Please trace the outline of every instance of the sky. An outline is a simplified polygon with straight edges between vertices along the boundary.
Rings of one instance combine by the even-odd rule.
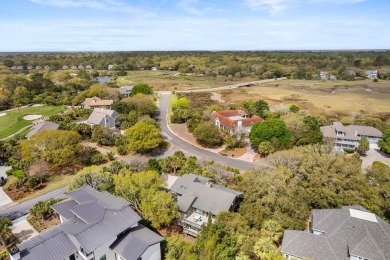
[[[176,0],[0,0],[0,52],[41,51],[148,51],[201,50],[319,50],[390,49],[390,0]]]

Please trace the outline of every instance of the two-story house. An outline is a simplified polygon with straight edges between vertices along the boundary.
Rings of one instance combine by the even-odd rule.
[[[377,129],[373,127],[369,126],[365,126],[355,125],[344,126],[339,122],[334,122],[331,126],[327,126],[319,127],[324,137],[325,138],[329,138],[333,140],[335,148],[338,149],[346,148],[350,148],[354,149],[359,143],[362,137],[366,137],[371,144],[376,144],[379,140],[383,138],[383,133]]]
[[[81,123],[85,123],[92,126],[95,125],[99,125],[112,129],[116,129],[119,124],[119,120],[118,118],[119,114],[116,111],[108,109],[100,108],[95,108],[87,120],[85,121],[79,122]]]
[[[281,251],[287,259],[311,259],[315,260],[332,259],[337,260],[341,259],[360,260],[368,259],[375,260],[383,260],[390,259],[390,225],[375,214],[369,212],[364,208],[360,206],[346,206],[339,209],[328,209],[312,210],[310,226],[310,231],[285,230],[282,244]]]
[[[230,134],[237,133],[243,133],[248,134],[253,124],[264,121],[261,117],[254,115],[250,118],[248,114],[241,110],[229,110],[225,111],[212,112],[211,116],[214,121],[215,125],[224,130],[230,132]]]
[[[174,199],[178,206],[180,213],[179,225],[181,225],[185,233],[195,237],[199,234],[203,226],[207,224],[208,220],[208,215],[211,214],[211,221],[214,222],[217,214],[222,211],[234,211],[237,207],[242,198],[243,193],[238,191],[214,184],[210,179],[193,174],[185,174],[180,177],[169,175],[163,175],[167,185],[165,188],[173,195]]]
[[[61,224],[30,239],[10,249],[9,252],[11,260],[115,260],[157,260],[161,259],[160,243],[165,239],[138,223],[141,219],[139,215],[129,206],[129,202],[121,198],[114,196],[107,192],[100,192],[88,186],[76,190],[68,193],[69,199],[53,205],[52,207],[59,215],[61,220]]]
[[[123,97],[128,97],[132,95],[132,92],[133,86],[121,86],[118,90],[119,94]]]

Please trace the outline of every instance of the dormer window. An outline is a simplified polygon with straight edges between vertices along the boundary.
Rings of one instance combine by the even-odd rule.
[[[336,135],[339,136],[345,136],[345,132],[339,131],[336,130]]]

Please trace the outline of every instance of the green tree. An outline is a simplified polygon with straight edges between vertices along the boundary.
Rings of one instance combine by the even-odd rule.
[[[113,179],[111,174],[96,166],[89,166],[91,167],[86,167],[78,172],[71,182],[67,186],[67,191],[72,191],[82,187],[88,185],[95,189],[100,191],[109,190],[113,189]]]
[[[43,160],[48,162],[54,166],[58,167],[62,167],[71,165],[75,164],[78,160],[79,155],[81,154],[82,148],[80,143],[81,141],[81,136],[77,133],[72,131],[60,130],[51,130],[49,131],[43,131],[35,135],[29,140],[23,143],[21,149],[22,157],[27,160],[31,161],[38,160]]]
[[[262,122],[257,123],[253,125],[249,134],[249,138],[251,143],[253,147],[259,147],[259,144],[266,141],[270,142],[276,150],[285,149],[290,146],[291,135],[286,126],[283,120],[277,119],[269,119]]]
[[[256,102],[252,100],[245,100],[247,101],[243,101],[241,104],[242,109],[247,113],[249,117],[252,117],[257,111],[258,107]],[[260,104],[263,105],[265,104]]]
[[[166,227],[170,225],[173,221],[179,217],[179,213],[176,205],[173,200],[171,195],[165,191],[149,189],[142,192],[141,197],[140,209],[142,213],[143,217],[149,221],[153,227],[158,229],[162,227]]]
[[[265,157],[274,152],[275,152],[275,148],[272,146],[271,142],[267,141],[263,141],[265,142],[260,143],[258,147],[258,152],[260,155],[261,156]]]
[[[11,225],[12,227],[12,222],[6,217],[0,217],[0,236],[3,247],[7,245],[6,236],[11,232],[10,229]]]
[[[138,115],[149,115],[150,117],[154,117],[156,113],[157,109],[157,107],[153,98],[153,96],[140,93],[138,93],[138,94],[131,97],[125,98],[121,101],[129,106],[134,108]],[[130,115],[131,110],[128,114]]]
[[[44,220],[49,216],[53,214],[54,214],[54,210],[50,207],[53,205],[63,200],[62,198],[57,199],[53,199],[55,198],[44,201],[40,201],[36,203],[31,207],[29,211],[31,215],[35,217],[39,217],[43,220]]]
[[[380,147],[381,151],[386,152],[384,153],[390,154],[390,129],[386,129],[384,132],[383,137],[383,139],[378,141],[378,146]]]
[[[263,100],[257,100],[255,104],[255,114],[265,119],[267,115],[266,111],[269,111],[269,106],[267,102]]]
[[[199,143],[200,143],[207,146],[216,146],[222,144],[222,138],[218,128],[213,122],[208,121],[206,122],[201,123],[195,128],[194,133],[194,135]]]
[[[295,113],[299,112],[300,109],[299,106],[293,104],[293,105],[290,106],[289,109],[291,112]]]
[[[283,258],[281,254],[278,249],[272,241],[266,238],[259,238],[254,247],[254,251],[257,257],[261,258],[259,259],[272,260],[277,259],[282,260]]]
[[[138,84],[133,87],[132,92],[133,96],[134,96],[140,93],[147,95],[152,94],[153,92],[152,88],[147,84],[141,84],[143,83],[139,84]]]
[[[366,152],[370,149],[370,145],[369,141],[366,137],[362,137],[360,141],[359,142],[358,147],[357,145],[356,150],[359,154],[363,155],[367,153]]]
[[[196,253],[196,250],[192,244],[185,241],[177,234],[171,236],[166,239],[167,243],[165,259],[170,260],[194,260],[198,259],[198,257]]]
[[[125,134],[125,138],[128,144],[127,146],[128,150],[134,151],[138,153],[147,153],[158,147],[162,144],[163,140],[160,135],[159,129],[153,125],[149,124],[145,122],[139,122],[133,126],[127,130],[126,130]]]

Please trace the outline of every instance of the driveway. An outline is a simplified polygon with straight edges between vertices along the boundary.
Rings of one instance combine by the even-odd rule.
[[[20,243],[29,239],[37,235],[39,235],[38,234],[29,223],[26,219],[27,217],[27,215],[12,221],[13,225],[12,224],[11,230],[18,239],[19,239]]]
[[[379,161],[388,165],[389,167],[390,165],[390,156],[385,154],[384,153],[380,151],[379,147],[375,144],[370,144],[370,149],[366,154],[366,156],[361,157],[362,159],[362,167],[363,169],[367,168],[372,165],[373,162],[375,161]]]
[[[170,92],[161,92],[161,98],[159,104],[159,108],[160,112],[158,120],[160,122],[162,134],[172,145],[170,150],[159,156],[166,156],[176,150],[180,150],[189,155],[194,155],[200,158],[207,160],[213,160],[223,165],[230,166],[242,170],[246,170],[250,168],[255,167],[254,163],[232,158],[225,157],[220,155],[201,148],[195,146],[183,140],[171,131],[167,123],[167,117],[169,98]]]
[[[2,186],[0,189],[0,209],[3,208],[7,207],[7,206],[12,204],[13,203],[9,196],[4,192]],[[7,178],[6,171],[12,167],[0,166],[0,177],[2,177]]]

